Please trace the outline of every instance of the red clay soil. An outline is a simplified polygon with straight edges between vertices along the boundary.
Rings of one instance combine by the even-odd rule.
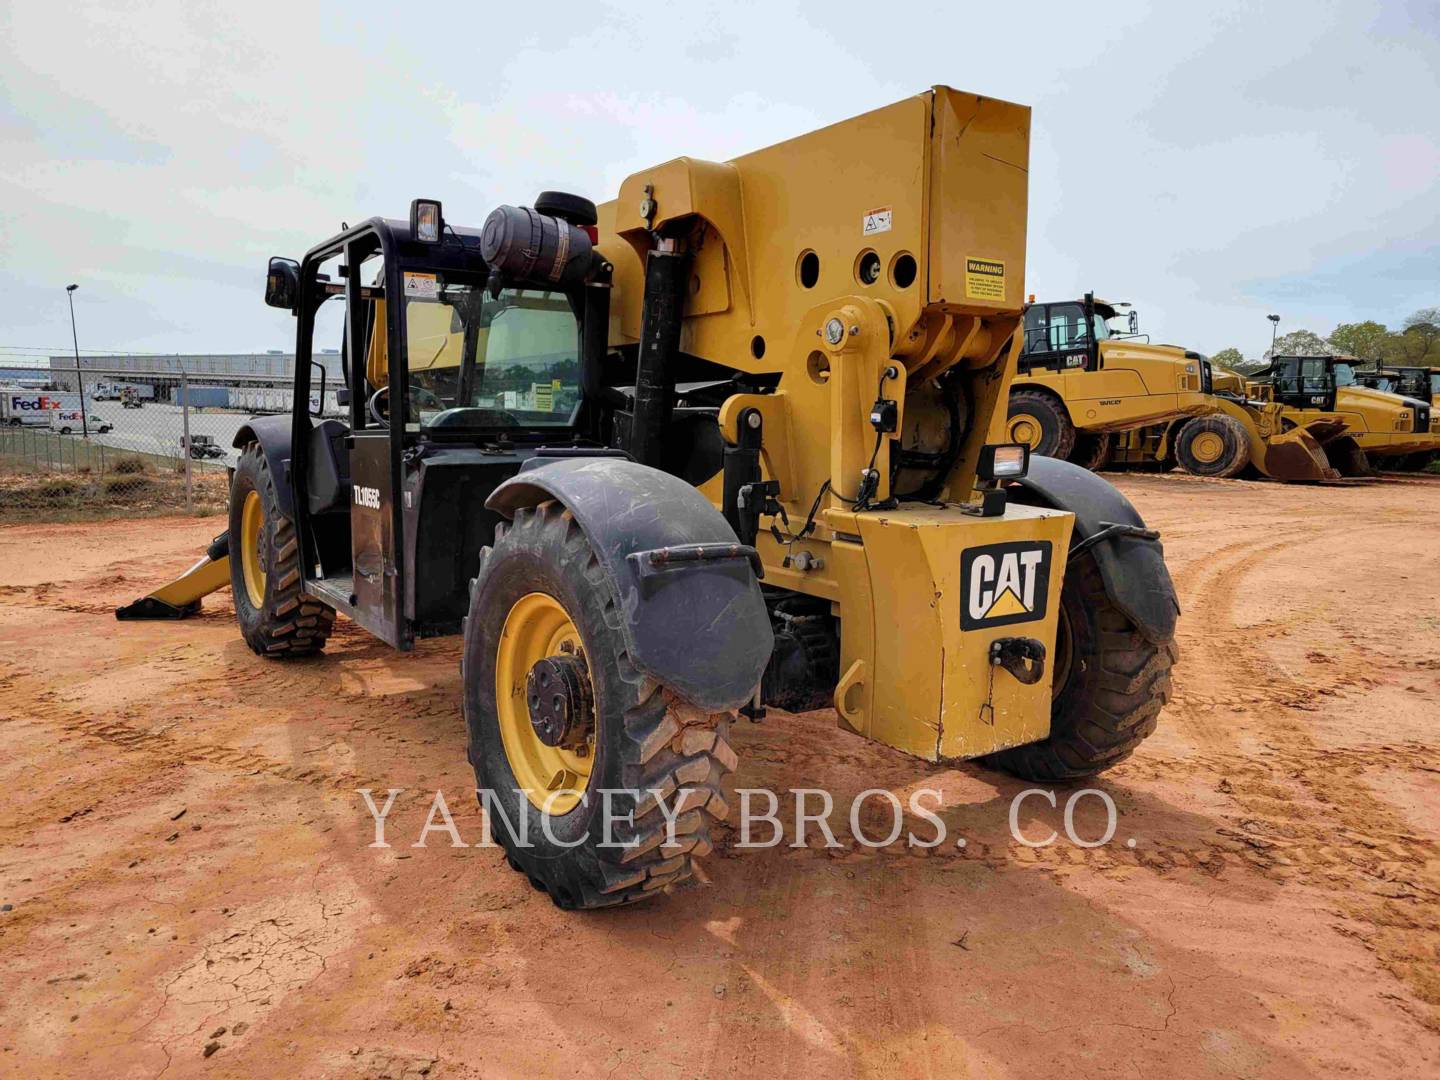
[[[969,763],[932,767],[837,730],[833,714],[779,715],[735,728],[740,787],[830,788],[843,808],[863,788],[938,788],[952,841],[929,855],[906,850],[738,849],[730,832],[703,863],[703,878],[650,904],[599,914],[564,914],[510,870],[496,847],[453,848],[441,833],[412,848],[440,788],[466,842],[481,839],[460,713],[456,639],[397,654],[342,620],[323,658],[286,664],[256,658],[239,639],[226,593],[187,623],[117,624],[111,611],[186,565],[224,525],[216,518],[22,526],[0,529],[0,851],[0,929],[0,1076],[128,1077],[836,1076],[1412,1076],[1440,1074],[1440,703],[1440,477],[1319,488],[1158,476],[1120,480],[1164,542],[1184,607],[1174,701],[1142,750],[1099,782],[1119,809],[1116,837],[1103,847],[1027,847],[1010,837],[1008,808],[1022,784]],[[355,789],[403,788],[388,822],[389,849],[370,849],[375,826]],[[1027,838],[1061,828],[1061,812],[1031,797],[1018,817]],[[1092,796],[1077,804],[1077,833],[1103,833],[1104,805]]]

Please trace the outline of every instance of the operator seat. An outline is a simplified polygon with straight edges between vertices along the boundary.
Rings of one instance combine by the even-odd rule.
[[[333,419],[326,419],[313,427],[310,435],[307,470],[308,506],[310,514],[348,511],[352,496],[349,455],[344,444],[350,433],[348,425]]]

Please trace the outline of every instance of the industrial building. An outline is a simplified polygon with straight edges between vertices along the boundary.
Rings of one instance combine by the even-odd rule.
[[[98,376],[108,376],[121,379],[146,375],[166,375],[178,379],[181,374],[202,377],[208,381],[236,375],[248,383],[272,379],[278,384],[289,385],[293,380],[294,354],[279,350],[260,353],[220,354],[143,354],[96,356],[82,356],[79,361],[82,372],[95,371]],[[75,359],[74,355],[56,355],[49,358],[50,369],[64,373],[56,376],[57,385],[63,384],[65,389],[76,389]]]

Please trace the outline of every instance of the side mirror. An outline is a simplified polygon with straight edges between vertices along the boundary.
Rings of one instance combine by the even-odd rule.
[[[1139,325],[1138,316],[1138,312],[1132,309],[1128,315],[1128,326],[1130,334],[1137,334]]]
[[[299,288],[299,264],[295,260],[278,257],[272,257],[269,261],[266,280],[265,303],[270,306],[293,311],[298,304]]]
[[[337,405],[342,408],[348,408],[351,402],[351,394],[349,388],[337,388],[336,395]]]

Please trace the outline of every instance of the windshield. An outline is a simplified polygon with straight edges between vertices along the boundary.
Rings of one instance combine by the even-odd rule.
[[[1432,396],[1440,396],[1440,371],[1430,372],[1430,389]]]
[[[1348,363],[1339,362],[1334,365],[1334,370],[1336,385],[1340,387],[1352,386],[1357,383],[1354,366]]]
[[[580,400],[577,322],[565,293],[506,289],[493,299],[479,281],[447,280],[440,275],[407,273],[405,277],[406,328],[412,424],[417,420],[422,428],[457,427],[541,427],[571,425]]]
[[[1421,369],[1402,369],[1395,384],[1398,388],[1397,392],[1414,398],[1425,399],[1430,395],[1428,372]]]

